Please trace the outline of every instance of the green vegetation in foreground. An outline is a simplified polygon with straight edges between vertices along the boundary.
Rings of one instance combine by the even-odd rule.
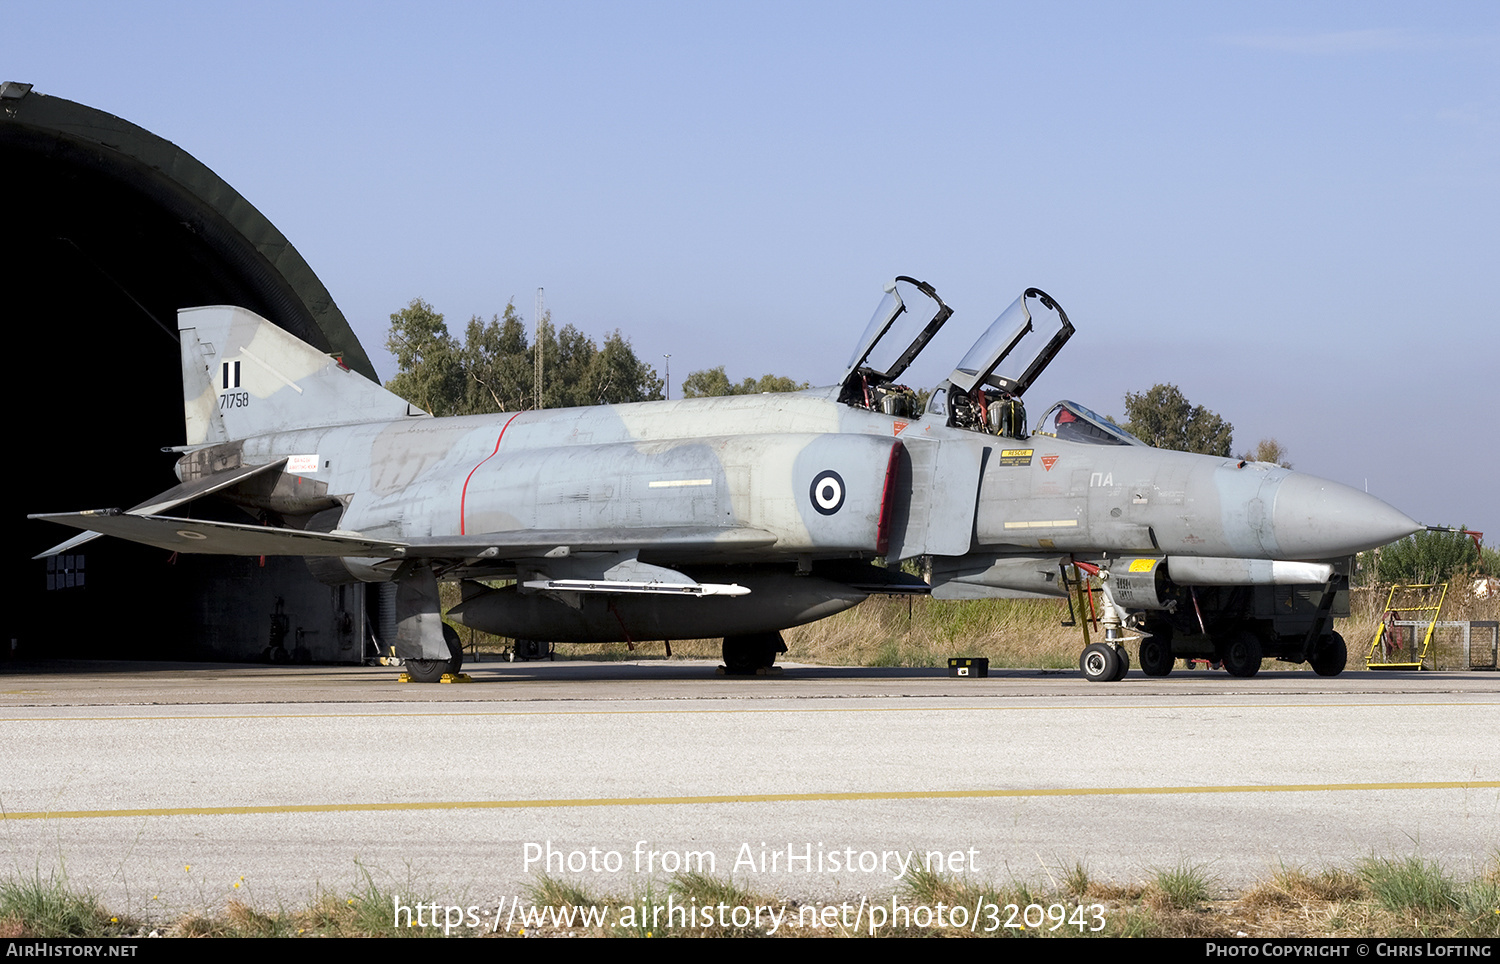
[[[681,874],[628,894],[601,894],[580,883],[539,876],[516,914],[502,915],[497,936],[704,937],[806,936],[1186,937],[1399,937],[1500,939],[1500,853],[1496,853],[1482,873],[1467,882],[1452,877],[1436,863],[1418,858],[1367,858],[1354,868],[1317,871],[1283,867],[1241,893],[1217,894],[1213,876],[1205,866],[1184,864],[1151,870],[1143,881],[1125,885],[1095,880],[1082,862],[1047,875],[1045,883],[1016,880],[1000,885],[917,871],[895,896],[870,899],[858,928],[851,926],[860,901],[803,902],[748,890],[724,879],[696,873]],[[232,899],[219,910],[148,922],[108,912],[93,896],[72,891],[60,877],[19,877],[0,884],[0,937],[444,937],[443,914],[435,926],[394,926],[394,906],[418,904],[411,892],[386,893],[364,872],[363,882],[347,895],[319,894],[307,908],[266,910]],[[492,933],[494,907],[478,908],[481,926],[451,926],[448,936],[484,936]],[[646,909],[669,904],[699,913],[689,924],[652,919]],[[756,924],[748,911],[736,918],[724,908],[772,908],[782,917],[773,928],[768,912]],[[976,906],[982,909],[977,927],[967,920]],[[891,920],[892,905],[907,911]]]
[[[127,936],[138,931],[134,922],[109,913],[90,895],[77,893],[69,889],[64,878],[56,875],[43,878],[38,871],[29,877],[17,877],[0,884],[0,937],[33,937],[54,938]]]

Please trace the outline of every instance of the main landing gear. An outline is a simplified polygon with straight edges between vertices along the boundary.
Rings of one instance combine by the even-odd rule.
[[[787,651],[780,632],[770,632],[727,637],[723,639],[722,654],[726,673],[730,675],[754,675],[773,666],[777,655]]]
[[[447,660],[435,659],[405,659],[404,666],[407,674],[413,682],[426,683],[439,683],[445,674],[459,674],[463,661],[462,643],[456,630],[445,623],[443,627],[443,635],[451,657]]]

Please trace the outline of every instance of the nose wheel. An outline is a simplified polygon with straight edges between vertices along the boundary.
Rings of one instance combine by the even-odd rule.
[[[1111,682],[1123,679],[1130,667],[1130,659],[1124,648],[1103,643],[1092,643],[1085,648],[1080,658],[1079,666],[1085,678],[1092,682]]]
[[[1097,620],[1104,630],[1104,641],[1087,644],[1080,657],[1079,666],[1085,678],[1092,682],[1111,682],[1123,679],[1130,667],[1130,657],[1123,644],[1126,637],[1123,631],[1125,613],[1116,600],[1108,570],[1092,564],[1075,560],[1073,566],[1098,578],[1102,600],[1102,612]],[[1081,581],[1079,606],[1082,606]],[[1087,625],[1084,639],[1088,638]]]

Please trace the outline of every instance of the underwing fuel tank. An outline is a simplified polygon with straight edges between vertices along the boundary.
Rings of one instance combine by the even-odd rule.
[[[842,583],[810,575],[796,576],[789,571],[752,571],[715,575],[751,591],[731,599],[662,595],[618,596],[573,592],[519,592],[513,586],[493,590],[475,583],[465,583],[465,599],[448,613],[451,618],[465,626],[496,635],[577,643],[672,639],[692,639],[765,633],[821,619],[853,607],[868,597],[866,592]]]

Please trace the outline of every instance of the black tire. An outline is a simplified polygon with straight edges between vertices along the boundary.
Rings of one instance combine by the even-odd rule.
[[[424,683],[437,683],[448,670],[448,661],[432,659],[406,659],[403,664],[407,674],[413,682]]]
[[[1346,667],[1348,655],[1346,642],[1339,633],[1333,631],[1327,641],[1316,648],[1308,664],[1318,676],[1333,677],[1340,675]]]
[[[1262,658],[1262,645],[1258,636],[1248,629],[1232,630],[1228,640],[1223,646],[1219,654],[1224,667],[1230,675],[1241,678],[1249,678],[1255,676],[1260,669]]]
[[[1141,639],[1139,650],[1139,661],[1142,672],[1149,677],[1164,677],[1170,674],[1175,662],[1171,648],[1170,637],[1164,639],[1162,635],[1155,635]]]
[[[779,632],[770,632],[727,637],[723,639],[722,652],[726,672],[735,675],[752,675],[761,669],[768,669],[773,666],[777,655],[786,649]]]
[[[1114,647],[1099,643],[1093,643],[1086,647],[1080,657],[1079,666],[1085,678],[1092,682],[1108,682],[1118,680],[1120,671],[1120,659],[1118,651]]]
[[[1131,667],[1131,660],[1128,650],[1123,646],[1118,646],[1116,650],[1119,661],[1119,666],[1114,677],[1114,681],[1120,681],[1125,677]]]
[[[443,627],[443,634],[450,656],[448,660],[430,659],[408,659],[404,661],[407,674],[414,682],[425,683],[439,683],[445,674],[457,674],[461,669],[463,662],[462,644],[456,630],[445,623]]]

